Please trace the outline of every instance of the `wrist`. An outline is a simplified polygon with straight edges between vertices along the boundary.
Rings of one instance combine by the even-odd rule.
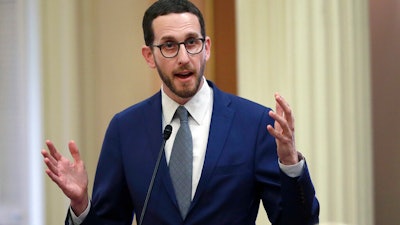
[[[86,193],[85,197],[80,200],[71,200],[71,204],[70,202],[71,208],[75,214],[75,215],[79,216],[80,215],[85,211],[88,206],[89,201],[88,196]]]
[[[284,165],[293,165],[298,163],[305,158],[303,156],[300,152],[296,151],[297,152],[293,155],[291,155],[291,156],[284,159],[280,159],[280,162]]]

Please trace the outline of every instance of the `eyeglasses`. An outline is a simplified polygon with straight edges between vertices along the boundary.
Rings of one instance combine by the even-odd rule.
[[[177,56],[180,49],[181,44],[182,44],[186,47],[185,48],[188,53],[193,55],[198,54],[203,50],[204,46],[205,39],[203,38],[190,38],[182,42],[177,42],[169,41],[159,45],[149,45],[152,47],[157,47],[159,48],[162,55],[166,58],[173,58]]]

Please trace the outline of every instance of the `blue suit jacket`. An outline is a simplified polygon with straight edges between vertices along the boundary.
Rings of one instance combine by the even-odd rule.
[[[304,225],[318,223],[319,206],[306,165],[301,176],[297,178],[290,178],[279,170],[275,139],[268,133],[266,126],[275,122],[267,115],[270,109],[239,97],[222,92],[213,83],[208,82],[213,89],[214,102],[208,142],[202,174],[193,200],[186,219],[181,218],[167,166],[165,156],[163,156],[146,212],[143,224],[150,225],[177,225],[181,224],[214,225],[254,225],[261,199],[272,224],[289,225],[295,224]],[[83,224],[100,225],[130,225],[134,214],[140,216],[146,194],[162,141],[162,119],[161,94],[159,93],[115,115],[108,127],[99,160],[94,185],[91,210]]]

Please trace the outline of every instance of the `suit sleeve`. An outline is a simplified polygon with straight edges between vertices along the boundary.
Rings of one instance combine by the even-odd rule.
[[[255,165],[257,188],[259,191],[264,207],[272,224],[275,225],[312,225],[318,223],[319,209],[319,205],[306,163],[299,177],[292,178],[286,175],[279,167],[275,138],[269,134],[266,128],[267,124],[274,124],[273,119],[268,116],[267,110],[260,121],[256,151],[256,160]]]

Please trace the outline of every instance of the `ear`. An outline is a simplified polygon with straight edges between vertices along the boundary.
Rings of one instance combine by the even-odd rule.
[[[205,52],[206,54],[205,57],[207,61],[210,57],[211,51],[211,41],[210,37],[207,36],[205,42]]]
[[[143,46],[142,47],[142,54],[147,63],[149,67],[153,68],[157,67],[155,65],[153,53],[151,47],[145,45]]]

